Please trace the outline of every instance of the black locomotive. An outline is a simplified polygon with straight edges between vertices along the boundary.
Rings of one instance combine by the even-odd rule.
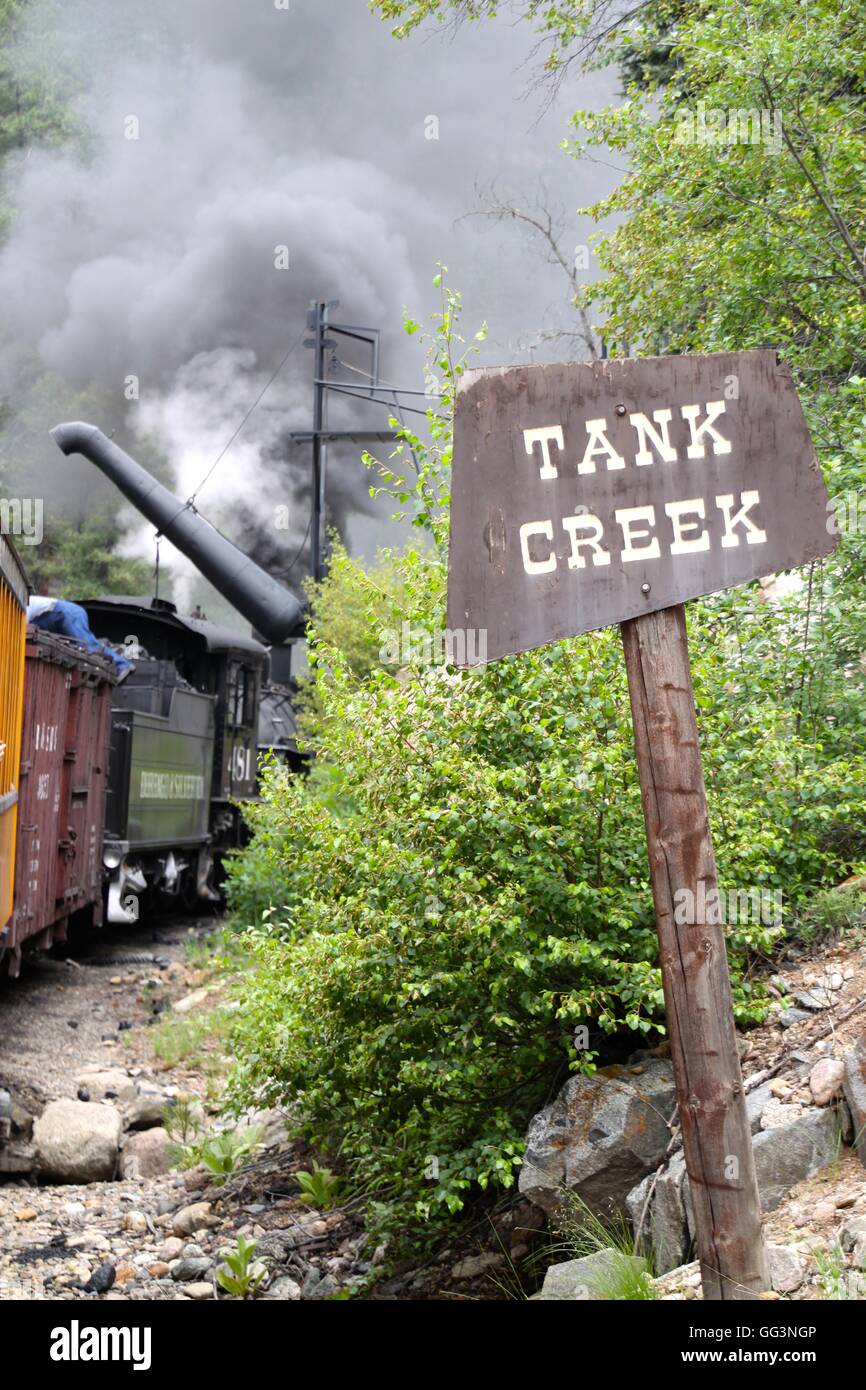
[[[95,636],[122,648],[134,666],[124,682],[113,689],[103,852],[108,881],[107,920],[121,922],[137,919],[142,893],[175,896],[187,906],[218,899],[220,856],[240,843],[242,831],[239,803],[256,797],[259,752],[273,751],[298,768],[304,765],[295,741],[290,653],[305,629],[304,605],[214,529],[191,507],[182,503],[94,426],[68,423],[52,431],[62,451],[86,455],[162,533],[180,549],[257,630],[251,638],[193,617],[180,617],[173,604],[160,599],[104,598],[84,603]]]

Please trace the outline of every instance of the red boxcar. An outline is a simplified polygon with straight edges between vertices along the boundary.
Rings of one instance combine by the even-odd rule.
[[[63,639],[30,627],[26,640],[24,714],[19,790],[14,910],[4,963],[13,977],[19,971],[22,946],[45,948],[65,939],[70,917],[85,913],[94,924],[101,924],[103,900],[102,845],[111,722],[111,693],[116,680],[111,662]]]

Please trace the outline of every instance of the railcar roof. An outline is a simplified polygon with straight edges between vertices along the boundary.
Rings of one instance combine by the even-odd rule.
[[[150,598],[137,596],[104,596],[96,599],[82,601],[84,609],[124,609],[146,617],[148,621],[155,622],[196,635],[204,641],[210,652],[235,651],[259,657],[263,662],[267,655],[267,649],[259,642],[229,628],[191,617],[181,617],[172,604],[161,600],[155,608]]]

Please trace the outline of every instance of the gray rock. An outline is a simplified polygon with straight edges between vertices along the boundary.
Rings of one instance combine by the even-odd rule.
[[[808,1020],[812,1015],[806,1010],[794,1007],[789,1007],[782,1011],[778,1016],[778,1020],[783,1028],[789,1028],[797,1024]]]
[[[181,1282],[189,1282],[201,1280],[206,1276],[211,1267],[211,1261],[208,1257],[194,1258],[183,1257],[174,1264],[171,1269],[171,1275],[174,1280]]]
[[[799,993],[794,996],[796,1004],[802,1008],[811,1012],[822,1011],[832,1006],[835,1001],[831,993],[821,986],[817,985],[810,990]]]
[[[299,1301],[301,1297],[301,1287],[295,1280],[287,1276],[281,1276],[271,1284],[262,1296],[265,1300],[294,1301]]]
[[[843,1084],[843,1092],[851,1114],[854,1133],[853,1142],[861,1162],[866,1166],[866,1033],[860,1037],[854,1048],[845,1058],[845,1074]]]
[[[98,1266],[84,1285],[86,1291],[101,1294],[105,1293],[113,1286],[116,1276],[116,1269],[113,1263],[106,1261]]]
[[[301,1292],[301,1297],[306,1300],[313,1301],[321,1301],[332,1297],[340,1292],[340,1287],[335,1278],[329,1274],[322,1276],[319,1270],[311,1270],[305,1279]]]
[[[638,1273],[645,1269],[645,1263],[642,1259],[624,1254],[612,1249],[604,1249],[582,1258],[559,1263],[548,1268],[541,1291],[537,1296],[537,1301],[564,1301],[568,1300],[599,1301],[609,1299],[623,1270],[630,1266]]]
[[[534,1117],[529,1126],[526,1152],[518,1181],[521,1193],[549,1214],[562,1205],[563,1188],[575,1194],[593,1210],[607,1215],[612,1207],[622,1208],[632,1187],[660,1164],[671,1138],[668,1123],[675,1105],[675,1090],[670,1063],[653,1058],[637,1076],[620,1067],[616,1075],[574,1076],[565,1084],[553,1102]]]
[[[763,1211],[774,1210],[792,1187],[836,1158],[840,1140],[839,1120],[834,1110],[811,1109],[803,1112],[789,1123],[757,1132],[752,1141]],[[644,1242],[651,1248],[656,1271],[661,1275],[683,1263],[694,1237],[694,1220],[682,1154],[676,1154],[658,1181],[643,1227]],[[628,1195],[625,1206],[634,1231],[637,1227],[651,1180],[649,1176]]]
[[[114,1177],[122,1128],[120,1116],[112,1106],[83,1103],[76,1100],[62,1099],[49,1104],[34,1125],[34,1142],[40,1169],[44,1175],[61,1182],[82,1183],[110,1180]]]
[[[491,1270],[503,1264],[503,1257],[501,1253],[495,1252],[486,1252],[479,1255],[467,1257],[454,1265],[452,1269],[453,1277],[459,1279],[470,1279],[479,1277]]]
[[[789,1124],[765,1130],[753,1137],[753,1148],[762,1208],[766,1212],[774,1210],[792,1187],[825,1166],[837,1156],[841,1140],[838,1119],[831,1109],[806,1110]]]

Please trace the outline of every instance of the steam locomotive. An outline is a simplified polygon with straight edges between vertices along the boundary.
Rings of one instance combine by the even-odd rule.
[[[157,599],[107,597],[82,603],[96,637],[123,649],[133,668],[121,685],[110,662],[50,633],[23,627],[28,585],[17,556],[6,538],[0,551],[0,690],[0,968],[17,975],[23,949],[64,939],[71,921],[135,922],[144,899],[167,896],[189,908],[218,900],[221,858],[242,841],[241,803],[256,796],[258,753],[272,750],[298,769],[304,765],[295,740],[291,655],[306,626],[303,604],[185,504],[174,496],[94,426],[75,423],[51,431],[62,452],[87,456],[156,527],[179,548],[256,629],[252,637],[177,612],[174,604]]]

